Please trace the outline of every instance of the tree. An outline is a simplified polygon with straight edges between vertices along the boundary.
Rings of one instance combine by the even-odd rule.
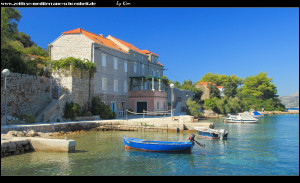
[[[187,113],[196,117],[203,117],[203,114],[200,112],[201,106],[198,102],[190,100],[192,99],[190,98],[189,97],[186,103],[186,104],[188,108]]]
[[[223,84],[224,90],[223,92],[225,96],[230,97],[235,97],[235,96],[237,93],[237,88],[238,84],[236,82],[232,81],[232,80],[229,76],[229,79],[225,82]]]
[[[272,83],[272,79],[274,78],[268,78],[266,73],[261,72],[255,76],[246,77],[244,80],[244,86],[243,84],[241,93],[244,97],[252,95],[258,98],[263,100],[266,99],[278,97],[276,94],[277,93],[277,89],[275,85]]]
[[[210,98],[215,98],[213,97],[221,98],[219,89],[214,85],[211,83],[208,85],[210,94]]]
[[[30,36],[22,32],[18,32],[16,35],[16,40],[22,43],[25,48],[35,46],[36,48],[36,44],[31,40]],[[48,56],[48,55],[49,54],[45,55]]]
[[[6,8],[1,8],[1,40],[4,39],[4,40],[8,38],[9,39],[11,39],[15,37],[15,35],[18,33],[17,24],[18,26],[17,22],[19,22],[22,16],[21,16],[19,11],[17,9],[8,7]],[[2,44],[2,41],[1,42]]]

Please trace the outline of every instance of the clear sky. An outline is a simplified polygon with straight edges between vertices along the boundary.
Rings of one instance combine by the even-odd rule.
[[[17,8],[22,16],[18,26],[19,30],[31,36],[32,40],[39,46],[45,48],[65,31],[80,28],[98,34],[110,35],[130,43],[140,49],[147,49],[159,55],[159,60],[165,67],[164,74],[171,80],[181,82],[190,79],[194,82],[198,81],[207,72],[237,76],[243,78],[256,75],[260,72],[266,72],[269,78],[273,77],[273,82],[277,87],[279,97],[299,92],[299,8],[98,8],[73,8]]]

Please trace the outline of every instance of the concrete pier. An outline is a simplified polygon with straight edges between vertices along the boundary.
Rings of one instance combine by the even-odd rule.
[[[37,151],[59,152],[75,152],[75,148],[76,142],[75,140],[55,139],[40,138],[32,137],[13,137],[11,138],[5,139],[1,139],[1,158],[4,157],[12,155],[16,155],[28,152]]]
[[[34,151],[43,151],[60,152],[75,152],[75,148],[76,142],[75,140],[57,139],[50,139],[42,138],[30,137],[32,138],[27,138],[30,142],[32,146]],[[24,138],[26,138],[25,136]]]

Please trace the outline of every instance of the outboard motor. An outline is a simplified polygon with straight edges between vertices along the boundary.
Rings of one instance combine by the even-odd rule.
[[[190,142],[194,145],[194,141],[195,142],[200,146],[204,148],[205,148],[205,144],[201,144],[193,138],[195,138],[195,135],[193,134],[192,133],[189,137]]]
[[[220,129],[219,132],[220,132],[219,136],[220,134],[220,139],[224,139],[223,138],[226,133],[226,130],[224,129]]]
[[[189,137],[190,142],[194,144],[195,138],[194,140],[195,136],[194,134],[191,134]]]

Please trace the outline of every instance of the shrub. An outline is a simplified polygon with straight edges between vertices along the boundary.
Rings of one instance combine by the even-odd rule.
[[[213,98],[208,98],[210,99],[205,99],[204,101],[204,105],[205,109],[210,109],[214,111],[218,110],[217,109],[217,106]]]
[[[36,119],[34,115],[30,114],[22,114],[18,116],[17,116],[20,120],[25,121],[27,123],[35,123],[36,121]]]
[[[115,119],[116,117],[116,113],[112,111],[111,107],[105,104],[101,101],[100,97],[97,96],[92,98],[92,107],[91,111],[93,115],[100,115],[100,118],[103,119]]]
[[[195,117],[203,117],[203,114],[200,112],[199,111],[201,110],[201,106],[198,102],[190,100],[192,99],[190,98],[189,97],[186,103],[188,108],[187,111],[187,113],[194,116]]]
[[[77,103],[72,102],[68,103],[70,102],[66,102],[64,110],[64,115],[63,117],[68,119],[75,120],[76,116],[80,115],[81,108],[79,104]]]

